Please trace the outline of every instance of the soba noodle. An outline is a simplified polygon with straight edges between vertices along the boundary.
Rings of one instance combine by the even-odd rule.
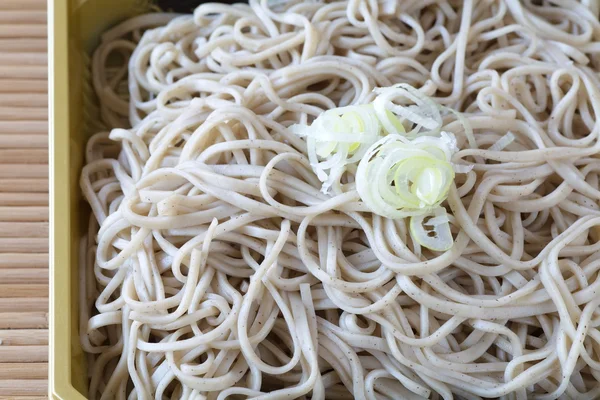
[[[479,399],[600,399],[600,183],[600,73],[600,2],[593,0],[512,0],[418,1],[414,0],[284,1],[250,0],[249,5],[202,4],[191,15],[151,14],[129,19],[106,33],[92,60],[93,86],[99,100],[103,130],[89,140],[80,187],[93,210],[87,235],[81,240],[80,341],[89,358],[89,399]],[[373,213],[361,200],[354,186],[356,167],[350,164],[326,195],[306,156],[306,142],[288,129],[293,124],[308,124],[328,108],[371,103],[374,89],[399,83],[411,84],[439,104],[461,113],[444,115],[444,130],[456,136],[459,150],[451,161],[471,167],[458,170],[445,203],[455,242],[447,252],[432,252],[410,238],[408,219],[389,219]]]

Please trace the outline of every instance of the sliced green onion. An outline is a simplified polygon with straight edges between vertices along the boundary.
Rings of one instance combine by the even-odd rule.
[[[453,163],[453,168],[455,173],[465,174],[470,172],[474,168],[474,164],[461,164]]]
[[[413,216],[410,221],[410,232],[413,239],[422,246],[435,251],[445,251],[451,248],[453,244],[453,239],[450,228],[448,216],[444,207],[438,207],[431,212],[425,213],[417,216]],[[429,216],[431,218],[426,221]]]
[[[515,138],[514,134],[511,132],[509,132],[503,136],[497,141],[488,148],[489,151],[501,151],[513,142],[514,142]]]
[[[451,108],[443,107],[443,110],[447,111],[455,115],[456,119],[463,127],[465,135],[470,148],[477,149],[477,144],[473,132],[473,130],[470,124],[466,118],[459,112]]]
[[[375,89],[376,97],[372,104],[336,108],[324,112],[315,119],[311,125],[294,125],[289,128],[293,133],[306,138],[308,158],[311,166],[322,184],[321,192],[327,193],[333,184],[340,179],[350,164],[358,163],[354,180],[361,199],[372,212],[388,218],[401,218],[410,217],[410,231],[415,243],[436,251],[444,251],[450,248],[453,242],[446,210],[441,205],[446,198],[456,173],[468,173],[474,166],[452,163],[452,157],[458,150],[456,137],[452,134],[441,130],[443,123],[441,111],[446,110],[424,94],[410,85],[399,84],[392,87]],[[464,116],[448,108],[465,128],[465,135],[471,147],[476,147],[472,129]],[[500,140],[495,145],[506,147],[514,138],[507,137]]]
[[[386,129],[386,133],[390,134],[391,133],[402,134],[406,133],[405,129],[400,120],[390,111],[386,109],[385,112],[386,117],[384,122],[379,118],[382,125],[389,126],[393,127],[393,130]]]
[[[457,148],[453,147],[454,138],[446,133],[441,137],[420,137],[411,141],[400,135],[388,135],[371,146],[359,164],[356,176],[357,189],[361,198],[374,213],[390,218],[400,218],[424,214],[438,207],[445,198],[454,179],[454,171],[450,158]]]
[[[323,112],[310,126],[302,125],[294,125],[290,127],[291,131],[300,136],[306,137],[309,162],[314,171],[323,184],[321,189],[326,194],[332,185],[343,173],[346,165],[358,162],[365,154],[369,146],[380,138],[381,126],[374,112],[372,105],[361,105],[336,108]]]
[[[390,134],[400,134],[405,132],[405,128],[399,129],[403,121],[409,122],[414,127],[404,135],[412,138],[413,137],[424,135],[437,136],[441,130],[442,124],[442,117],[440,112],[440,108],[436,103],[423,93],[411,86],[406,84],[399,84],[391,87],[383,88],[377,88],[373,91],[378,94],[373,103],[375,111],[382,124],[383,128]],[[400,104],[400,102],[406,103],[408,101],[414,103],[408,106]],[[394,119],[390,118],[390,114],[399,122],[395,123]]]

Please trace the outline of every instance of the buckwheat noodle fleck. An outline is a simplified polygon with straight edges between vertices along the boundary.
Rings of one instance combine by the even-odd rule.
[[[104,129],[89,140],[80,188],[92,209],[88,233],[81,240],[80,338],[89,359],[89,399],[480,399],[600,399],[600,157],[600,26],[598,1],[549,0],[381,1],[250,1],[249,5],[202,4],[190,15],[153,13],[128,20],[105,33],[92,61],[93,83]],[[460,150],[452,161],[474,166],[457,174],[446,202],[455,243],[446,253],[431,252],[411,240],[407,219],[388,219],[372,213],[360,200],[353,182],[357,168],[350,166],[325,195],[306,158],[306,143],[288,129],[292,123],[309,123],[325,109],[373,101],[373,89],[398,83],[413,85],[442,105],[462,113],[444,116],[444,130],[456,134]]]

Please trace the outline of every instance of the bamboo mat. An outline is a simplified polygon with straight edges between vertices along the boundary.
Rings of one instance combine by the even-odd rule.
[[[0,399],[47,399],[48,321],[48,206],[47,79],[46,0],[0,0]]]

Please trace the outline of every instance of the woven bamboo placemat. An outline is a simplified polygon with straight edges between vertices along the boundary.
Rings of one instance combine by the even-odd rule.
[[[47,59],[46,0],[0,0],[0,399],[47,399],[48,319],[48,188]]]

